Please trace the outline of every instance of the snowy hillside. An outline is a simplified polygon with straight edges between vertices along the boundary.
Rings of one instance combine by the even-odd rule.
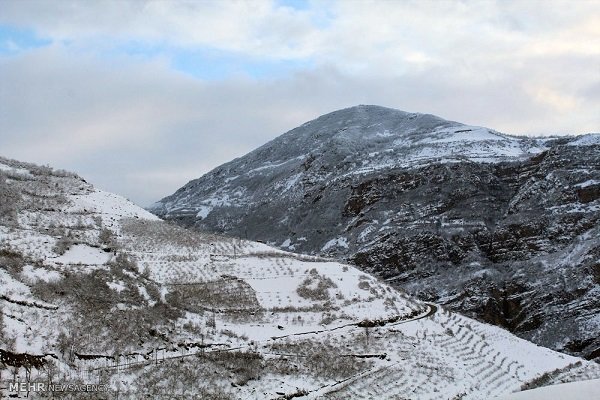
[[[359,106],[329,113],[288,132],[244,156],[227,163],[188,184],[150,208],[155,214],[196,230],[261,241],[289,251],[335,258],[351,263],[424,300],[445,304],[448,308],[503,327],[527,339],[563,352],[592,359],[600,358],[600,305],[597,300],[600,285],[600,143],[598,134],[552,138],[528,138],[508,136],[486,128],[465,125],[426,114],[409,113],[376,106]]]
[[[546,149],[544,140],[511,137],[482,127],[470,126],[446,120],[427,114],[409,113],[377,106],[358,106],[327,114],[288,132],[243,157],[217,168],[201,179],[192,181],[174,194],[153,205],[151,211],[167,216],[194,215],[201,220],[206,219],[214,207],[243,206],[258,200],[254,185],[263,177],[277,177],[273,189],[285,192],[297,192],[301,180],[308,179],[306,171],[319,166],[321,172],[310,176],[311,183],[342,179],[350,175],[361,175],[391,168],[418,166],[434,162],[456,162],[468,160],[480,162],[496,162],[527,158]],[[335,171],[324,167],[335,165]]]
[[[591,380],[587,381],[568,383],[550,386],[499,397],[503,400],[545,400],[549,399],[556,400],[585,400],[597,398],[600,393],[600,380]]]
[[[0,223],[0,303],[2,319],[0,334],[0,379],[5,395],[14,394],[7,389],[12,381],[103,383],[109,391],[94,398],[192,398],[245,399],[334,398],[482,399],[552,382],[600,378],[600,365],[533,345],[501,329],[453,313],[438,305],[418,301],[353,267],[325,259],[294,254],[254,242],[192,232],[160,220],[121,197],[97,190],[73,174],[0,158],[0,194],[3,198]]]

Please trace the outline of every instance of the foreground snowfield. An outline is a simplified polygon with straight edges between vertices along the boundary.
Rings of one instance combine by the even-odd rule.
[[[501,400],[546,400],[550,399],[555,400],[586,400],[599,398],[600,394],[600,381],[599,379],[585,381],[561,384],[522,392],[500,397]]]
[[[503,395],[529,387],[561,382],[600,378],[600,366],[528,343],[505,331],[413,299],[353,267],[328,260],[285,252],[259,243],[191,232],[164,222],[119,196],[97,190],[72,174],[0,159],[0,194],[9,199],[0,211],[0,303],[3,319],[0,341],[0,379],[4,388],[11,381],[106,383],[111,392],[95,394],[96,398],[162,398],[269,399],[273,398],[406,399],[480,399]]]

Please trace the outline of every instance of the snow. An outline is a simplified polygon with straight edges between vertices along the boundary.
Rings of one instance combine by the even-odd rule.
[[[39,281],[43,281],[48,282],[60,279],[61,275],[56,271],[49,270],[44,268],[37,268],[30,265],[25,265],[21,274],[26,278],[35,282]]]
[[[385,130],[382,132],[377,132],[376,135],[378,137],[386,138],[387,137],[393,136],[393,132],[392,134],[389,130]]]
[[[198,207],[198,211],[196,215],[196,216],[200,218],[205,219],[208,215],[213,209],[213,207],[208,205],[201,205]]]
[[[506,141],[507,138],[499,134],[482,127],[466,126],[458,128],[443,129],[432,132],[432,136],[441,136],[437,139],[425,138],[419,142],[432,143],[441,143],[464,142],[495,141]]]
[[[234,175],[236,176],[227,177],[229,178],[225,179],[225,183],[228,183],[238,178],[240,176],[238,175]]]
[[[28,286],[12,277],[8,272],[3,269],[0,269],[0,287],[1,289],[0,293],[8,296],[13,299],[17,297],[20,299],[26,298],[30,293]]]
[[[588,180],[584,182],[577,184],[576,187],[583,188],[595,185],[599,185],[600,183],[600,181],[592,179],[593,180]]]
[[[123,218],[139,218],[151,220],[158,220],[159,218],[147,211],[141,208],[130,201],[120,196],[107,192],[95,188],[91,193],[80,195],[70,196],[74,202],[74,206],[66,212],[75,213],[95,213],[100,215],[107,226],[112,226],[116,220]]]
[[[433,157],[452,158],[457,156],[484,162],[493,162],[501,158],[517,158],[527,154],[532,154],[542,151],[543,147],[533,147],[524,152],[521,141],[481,127],[465,126],[459,129],[453,128],[445,128],[434,132],[416,143],[428,145],[418,155],[418,157],[425,158]],[[441,147],[437,144],[443,144],[446,146]]]
[[[0,163],[0,170],[6,172],[18,175],[25,177],[33,177],[33,175],[26,169],[22,168],[18,168],[12,167],[3,163]]]
[[[298,182],[302,176],[302,173],[299,173],[292,176],[286,180],[283,187],[283,192],[288,191],[294,187]]]
[[[568,143],[569,146],[583,146],[600,145],[600,134],[586,134],[588,135],[584,135],[580,136],[575,140]]]
[[[499,400],[585,400],[600,399],[600,379],[593,380],[567,383],[555,385],[519,392],[510,395],[498,397]]]
[[[359,242],[364,242],[368,236],[368,235],[372,233],[375,229],[373,226],[368,226],[359,234],[358,239]]]
[[[137,287],[138,291],[143,297],[144,299],[150,303],[154,304],[155,303],[151,298],[147,291],[147,290],[144,286],[138,285]]]
[[[217,206],[227,206],[231,205],[230,196],[227,194],[225,194],[221,196],[216,196],[209,198],[205,199],[204,202],[203,206],[209,205],[214,207]]]
[[[8,272],[3,269],[0,269],[0,295],[5,296],[8,303],[15,302],[23,303],[25,307],[30,306],[35,307],[40,306],[52,309],[57,308],[54,305],[34,298],[31,293],[29,286],[11,276]]]
[[[107,263],[113,255],[98,248],[83,244],[77,244],[68,249],[64,254],[54,259],[55,262],[65,264],[74,264],[97,265],[102,265]]]
[[[330,241],[326,242],[322,248],[322,251],[326,251],[332,248],[337,247],[348,248],[348,242],[347,238],[343,237],[337,237],[339,238],[328,240]]]
[[[265,162],[263,166],[255,168],[246,172],[246,174],[251,174],[255,172],[259,172],[264,170],[269,169],[275,168],[286,164],[287,163],[291,161],[293,161],[293,159],[289,160],[288,160],[281,162]]]
[[[126,289],[126,287],[122,281],[118,281],[120,282],[108,282],[107,285],[110,288],[120,293],[122,291]]]
[[[428,134],[421,135],[417,141],[409,141],[404,137],[395,140],[392,144],[393,148],[365,154],[369,157],[363,159],[360,167],[350,169],[333,179],[338,180],[354,175],[370,174],[382,170],[393,168],[409,168],[434,162],[441,163],[450,163],[470,160],[485,163],[493,163],[524,158],[540,153],[546,149],[541,140],[525,144],[522,139],[510,137],[484,128],[464,126],[459,129],[455,127],[438,129]]]

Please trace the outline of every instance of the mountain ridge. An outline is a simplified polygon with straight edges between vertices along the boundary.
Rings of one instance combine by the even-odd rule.
[[[570,137],[528,138],[501,134],[493,130],[447,121],[435,117],[372,106],[359,106],[330,113],[301,125],[240,158],[218,167],[155,204],[151,211],[160,216],[199,230],[264,241],[281,248],[308,254],[332,256],[349,261],[428,301],[443,301],[449,307],[476,318],[502,326],[522,336],[552,348],[592,358],[600,356],[600,322],[593,318],[600,308],[593,296],[599,289],[598,243],[594,238],[600,195],[600,134]],[[570,319],[568,330],[552,322],[560,315]],[[553,307],[539,311],[547,296],[552,296]],[[560,283],[562,274],[573,275],[574,283]],[[586,251],[579,255],[575,244],[584,242]]]

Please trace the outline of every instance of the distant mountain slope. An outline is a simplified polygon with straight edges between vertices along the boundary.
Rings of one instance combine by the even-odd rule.
[[[92,394],[92,398],[185,398],[220,399],[359,398],[482,399],[554,381],[573,381],[600,378],[600,365],[530,344],[501,329],[460,316],[434,304],[422,303],[350,266],[318,258],[281,251],[259,243],[192,232],[157,219],[121,197],[99,191],[75,175],[0,158],[0,196],[11,201],[1,203],[0,244],[0,394],[15,396],[8,383],[16,381],[64,384],[104,384],[107,392]],[[20,397],[47,398],[47,393],[33,392]],[[74,393],[70,398],[90,398],[90,393]]]
[[[504,135],[489,129],[464,125],[424,114],[415,114],[374,106],[358,106],[327,114],[288,132],[248,154],[223,165],[193,181],[151,207],[153,213],[199,230],[263,241],[284,249],[345,259],[426,300],[439,302],[479,319],[497,324],[545,346],[592,359],[600,356],[600,303],[598,299],[600,272],[599,212],[600,208],[600,135],[554,138],[523,138]]]
[[[468,126],[424,114],[412,114],[376,106],[358,106],[325,115],[288,132],[243,157],[217,168],[201,178],[190,182],[175,193],[151,206],[153,212],[173,218],[186,218],[208,227],[219,223],[244,216],[240,209],[252,208],[275,196],[277,202],[287,199],[302,200],[307,191],[392,168],[427,166],[433,162],[481,161],[486,162],[520,159],[545,150],[545,141],[513,138],[484,128]],[[281,233],[289,234],[289,227],[297,225],[283,221]],[[262,226],[251,225],[249,234],[258,234]],[[215,213],[211,215],[212,209],[227,210],[232,214]],[[270,224],[263,228],[268,231],[279,228]],[[322,237],[306,239],[310,242],[322,240]],[[224,231],[237,229],[225,225]],[[332,222],[338,223],[338,214]]]

